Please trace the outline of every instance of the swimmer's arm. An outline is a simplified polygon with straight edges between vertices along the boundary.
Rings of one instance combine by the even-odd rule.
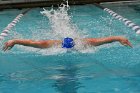
[[[98,46],[104,44],[110,43],[118,41],[119,42],[123,45],[132,47],[131,43],[128,41],[129,40],[121,36],[109,36],[111,37],[99,38],[89,38],[85,39],[87,43],[91,45]]]
[[[11,49],[14,45],[20,45],[32,47],[37,48],[48,48],[56,44],[58,44],[62,41],[56,40],[42,40],[38,41],[30,40],[26,40],[22,39],[24,40],[20,39],[15,39],[11,40],[8,40],[10,41],[6,42],[4,47],[3,48],[4,51]]]
[[[48,48],[49,46],[49,45],[48,41],[41,41],[27,40],[20,40],[16,39],[18,40],[14,40],[14,44],[22,45],[25,46],[29,46],[37,48]]]

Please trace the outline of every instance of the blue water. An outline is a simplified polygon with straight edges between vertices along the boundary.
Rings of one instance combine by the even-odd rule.
[[[97,37],[114,36],[119,35],[127,37],[133,44],[133,48],[125,47],[117,42],[97,47],[91,51],[83,53],[79,52],[48,54],[48,52],[41,51],[26,47],[16,46],[11,50],[7,52],[0,52],[0,93],[61,93],[140,93],[140,68],[139,70],[140,62],[140,50],[139,39],[135,32],[128,28],[122,23],[120,21],[116,20],[102,10],[98,8],[93,5],[84,5],[80,6],[72,6],[68,12],[71,17],[71,23],[75,25],[78,29],[81,34],[87,35],[87,37]],[[13,38],[32,39],[42,40],[43,39],[50,39],[47,33],[51,33],[51,29],[48,18],[39,14],[42,9],[38,8],[34,8],[26,14],[16,26],[11,31],[10,35],[3,42]],[[0,25],[1,23],[0,30],[1,30],[14,18],[22,11],[19,10],[8,10],[0,12]]]

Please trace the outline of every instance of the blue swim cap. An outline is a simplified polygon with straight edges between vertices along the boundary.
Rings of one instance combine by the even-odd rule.
[[[62,43],[62,48],[70,48],[74,47],[75,44],[73,39],[68,37],[66,39],[65,37]]]

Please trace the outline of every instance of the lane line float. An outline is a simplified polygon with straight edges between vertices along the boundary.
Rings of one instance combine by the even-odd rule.
[[[7,25],[7,28],[6,26],[0,35],[0,41],[4,40],[5,37],[9,35],[7,34],[9,34],[11,29],[15,26],[16,26],[16,25],[19,21],[30,9],[28,9],[18,15],[12,22]]]
[[[135,23],[128,19],[120,15],[112,10],[108,8],[104,8],[104,7],[98,4],[95,4],[96,6],[102,9],[108,13],[116,19],[117,19],[123,22],[124,24],[125,25],[130,28],[136,32],[136,34],[140,34],[140,26],[136,25]]]

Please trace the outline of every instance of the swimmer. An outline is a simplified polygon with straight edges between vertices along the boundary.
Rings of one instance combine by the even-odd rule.
[[[7,42],[5,44],[3,48],[3,51],[9,50],[15,45],[20,45],[27,46],[31,47],[44,49],[45,48],[49,48],[53,46],[60,45],[63,47],[61,48],[72,48],[76,45],[73,39],[68,37],[66,38],[63,39],[65,40],[39,40],[39,41],[24,39],[16,39],[10,40]],[[124,37],[120,36],[109,36],[111,37],[97,38],[87,38],[79,39],[84,42],[86,42],[83,44],[93,46],[97,46],[109,43],[116,42],[118,41],[119,42],[123,45],[126,46],[132,47],[131,42],[130,44],[129,40]]]

